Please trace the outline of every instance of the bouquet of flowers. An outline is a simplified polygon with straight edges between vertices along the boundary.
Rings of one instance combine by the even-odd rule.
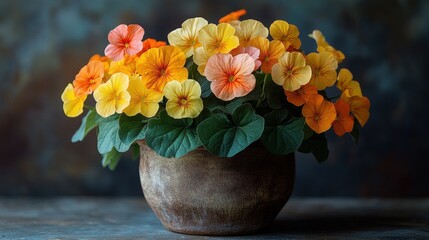
[[[122,153],[138,147],[136,140],[144,140],[148,146],[162,156],[178,158],[199,147],[203,147],[212,153],[222,157],[231,157],[244,150],[253,142],[260,141],[272,154],[285,155],[298,151],[313,154],[318,161],[325,161],[329,154],[325,132],[331,129],[339,136],[349,133],[357,141],[359,126],[364,126],[369,117],[370,100],[362,95],[360,86],[349,70],[337,67],[345,58],[344,54],[330,45],[320,31],[315,30],[308,36],[315,40],[316,52],[306,53],[302,51],[298,27],[283,20],[276,20],[268,28],[255,19],[238,20],[247,11],[241,10],[229,14],[219,20],[218,24],[210,23],[202,17],[191,18],[183,22],[181,27],[170,32],[167,37],[168,43],[149,38],[143,40],[145,31],[141,26],[134,24],[117,26],[108,35],[109,43],[105,49],[105,56],[94,55],[79,72],[72,83],[68,84],[61,96],[66,117],[77,117],[88,109],[80,127],[72,138],[73,142],[80,141],[93,129],[97,129],[97,149],[103,156],[103,166],[108,166],[112,169],[117,165]],[[93,95],[95,106],[84,105],[88,95]],[[331,87],[338,92],[335,96],[328,96],[326,89]]]

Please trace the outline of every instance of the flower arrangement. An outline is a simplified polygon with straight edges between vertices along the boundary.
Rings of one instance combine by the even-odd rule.
[[[98,129],[97,148],[103,156],[103,166],[116,167],[122,153],[137,147],[136,140],[145,140],[146,144],[160,155],[166,157],[180,157],[201,146],[217,156],[231,157],[244,150],[255,141],[260,141],[272,154],[285,155],[298,151],[313,154],[318,161],[325,161],[329,154],[325,132],[331,129],[339,136],[349,133],[357,141],[359,125],[363,127],[369,118],[370,100],[362,95],[360,86],[348,69],[342,68],[338,70],[338,66],[345,58],[344,54],[329,44],[322,33],[316,30],[308,36],[315,40],[317,51],[306,54],[301,49],[300,32],[296,26],[282,20],[274,21],[268,28],[255,19],[238,20],[247,11],[241,10],[227,15],[214,24],[200,17],[192,18],[183,22],[181,27],[167,34],[168,43],[149,38],[143,40],[145,30],[137,24],[116,26],[108,35],[109,44],[105,49],[105,56],[94,55],[79,72],[73,82],[68,84],[61,96],[66,117],[76,117],[83,113],[84,107],[88,109],[80,127],[72,138],[73,142],[80,141],[93,129]],[[96,106],[84,106],[87,96],[93,94]],[[335,97],[328,96],[326,89],[336,86],[338,93]]]

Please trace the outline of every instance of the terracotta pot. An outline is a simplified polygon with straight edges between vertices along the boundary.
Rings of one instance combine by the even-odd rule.
[[[143,190],[146,200],[164,226],[171,231],[188,234],[205,235],[233,235],[248,234],[262,229],[271,224],[292,193],[295,175],[295,163],[294,154],[283,156],[276,156],[271,154],[261,146],[253,145],[231,158],[223,158],[216,156],[201,148],[193,151],[180,158],[172,159],[161,157],[143,142],[139,142],[141,148],[140,171],[140,177]]]

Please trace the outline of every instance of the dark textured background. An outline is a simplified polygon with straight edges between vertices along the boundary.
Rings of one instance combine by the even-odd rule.
[[[107,33],[120,23],[138,23],[146,29],[145,38],[150,37],[165,40],[168,33],[179,26],[187,18],[201,16],[213,23],[228,12],[242,8],[249,9],[246,17],[260,20],[267,26],[276,19],[282,19],[299,26],[304,51],[315,51],[315,42],[305,36],[315,29],[320,29],[331,44],[345,53],[346,61],[340,65],[349,68],[360,83],[364,93],[372,102],[370,120],[362,132],[359,145],[354,145],[349,137],[338,138],[329,133],[331,155],[327,162],[319,164],[308,155],[297,155],[297,175],[294,196],[429,197],[428,111],[429,69],[427,57],[429,53],[429,1],[387,0],[372,1],[338,0],[316,1],[312,0],[282,1],[273,0],[255,1],[172,1],[153,0],[149,1],[0,1],[0,195],[141,195],[138,174],[138,162],[125,157],[114,172],[102,168],[96,148],[95,134],[91,134],[83,143],[71,144],[70,138],[79,125],[81,118],[69,119],[64,116],[60,96],[62,91],[93,53],[102,53],[107,43]]]

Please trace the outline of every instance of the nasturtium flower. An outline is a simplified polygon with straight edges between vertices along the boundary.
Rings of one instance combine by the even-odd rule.
[[[261,65],[261,61],[259,60],[260,50],[257,48],[251,46],[245,47],[241,47],[241,46],[232,50],[230,53],[233,56],[235,56],[239,54],[246,53],[250,55],[255,61],[255,67],[254,71],[258,69]]]
[[[350,106],[351,111],[358,121],[361,126],[363,127],[366,123],[368,121],[369,117],[370,102],[368,98],[366,97],[355,96],[349,97],[344,93],[341,95],[341,99],[345,100]]]
[[[208,60],[213,54],[210,54],[203,49],[203,47],[200,47],[196,49],[193,56],[193,61],[198,67],[197,69],[201,75],[204,75],[205,68]]]
[[[168,100],[166,104],[166,110],[168,115],[176,119],[189,118],[195,118],[200,114],[203,109],[203,102],[201,98],[201,87],[197,81],[189,79],[182,82],[176,81],[174,80],[167,83],[164,89],[164,95]]]
[[[123,58],[125,54],[132,55],[137,53],[142,50],[143,46],[142,40],[144,33],[144,29],[140,26],[136,24],[127,25],[121,24],[109,32],[108,39],[110,44],[106,47],[105,51],[105,55],[112,59],[114,61],[118,61]]]
[[[213,24],[209,24],[203,27],[200,31],[198,35],[198,41],[202,44],[204,51],[209,54],[224,53],[229,53],[233,49],[239,46],[239,41],[238,37],[234,35],[236,31],[234,27],[227,23],[221,23],[217,25]]]
[[[272,68],[272,78],[275,83],[279,85],[283,86],[284,90],[289,91],[294,91],[298,89],[303,85],[307,84],[312,76],[311,67],[307,65],[304,57],[301,53],[297,52],[285,52],[278,60],[278,62]]]
[[[252,73],[255,66],[255,60],[248,54],[240,54],[236,56],[232,56],[231,54],[215,54],[208,59],[204,74],[211,83],[210,87],[215,96],[221,100],[228,101],[238,97],[244,96],[254,89],[256,82],[255,76]]]
[[[92,61],[97,60],[103,63],[104,69],[104,80],[106,77],[106,73],[108,72],[110,65],[111,59],[109,57],[105,56],[100,56],[99,54],[95,54],[89,59],[88,63]]]
[[[182,23],[182,28],[179,28],[169,33],[167,37],[170,44],[179,48],[184,53],[187,58],[193,55],[196,48],[202,46],[198,40],[198,33],[200,29],[208,24],[206,19],[199,17],[194,18],[188,19]]]
[[[338,66],[337,60],[334,57],[330,52],[323,52],[319,53],[311,53],[307,55],[306,60],[307,64],[311,67],[312,71],[312,76],[309,84],[316,86],[317,90],[320,91],[326,89],[326,87],[332,87],[336,81],[337,75],[336,70]]]
[[[130,76],[137,73],[136,67],[137,59],[138,61],[138,56],[134,55],[133,56],[125,55],[121,60],[117,61],[111,61],[108,73],[111,75],[115,73],[121,72],[126,74]]]
[[[330,129],[331,125],[335,120],[337,115],[334,104],[329,101],[325,100],[322,95],[315,95],[308,100],[304,105],[302,109],[302,114],[308,126],[314,131],[318,134],[325,132]]]
[[[287,96],[287,101],[291,103],[296,106],[301,106],[311,99],[314,95],[318,95],[318,92],[315,86],[308,84],[301,86],[298,90],[292,91],[285,91],[285,95]]]
[[[352,115],[350,115],[350,106],[347,102],[342,99],[340,99],[334,104],[337,115],[336,119],[332,124],[333,129],[335,133],[339,136],[341,136],[348,132],[349,132],[353,131],[354,119]]]
[[[154,90],[148,89],[138,75],[133,75],[130,79],[128,90],[131,97],[130,101],[129,106],[124,109],[124,113],[129,116],[134,116],[140,113],[144,116],[148,118],[153,117],[158,111],[159,107],[159,103],[163,98],[163,94],[160,92]]]
[[[104,117],[108,117],[115,113],[121,113],[129,105],[130,99],[130,95],[127,90],[129,83],[129,76],[123,73],[114,73],[111,77],[107,82],[100,85],[94,92],[94,98],[96,102],[96,111],[100,116]]]
[[[219,23],[228,23],[238,21],[240,17],[246,14],[246,10],[244,9],[240,9],[240,10],[232,12],[219,19]]]
[[[135,55],[140,57],[143,53],[152,48],[158,48],[162,46],[166,46],[166,42],[162,41],[157,41],[156,39],[150,38],[148,38],[143,41],[143,49]]]
[[[353,76],[351,72],[347,69],[343,68],[339,71],[337,79],[338,80],[337,87],[337,88],[344,93],[347,97],[356,96],[362,97],[362,93],[359,82],[353,80]]]
[[[184,54],[181,50],[174,46],[161,46],[163,47],[149,49],[149,50],[141,55],[137,63],[137,71],[141,74],[143,82],[145,83],[147,88],[162,92],[166,83],[173,80],[183,81],[188,78],[188,70],[184,67],[186,60],[186,58]]]
[[[275,20],[271,25],[269,29],[270,34],[273,38],[274,40],[278,40],[282,42],[284,45],[286,50],[288,50],[290,46],[291,47],[295,49],[299,49],[301,46],[301,42],[299,38],[299,31],[297,27],[295,25],[287,23],[286,21],[280,20]]]
[[[241,21],[239,25],[236,27],[236,31],[235,34],[239,39],[240,46],[244,46],[244,47],[248,46],[250,40],[255,39],[253,38],[260,37],[267,38],[268,34],[268,29],[259,21],[253,19],[249,19],[247,20]]]
[[[84,94],[92,94],[92,93],[102,82],[103,77],[105,68],[103,63],[101,61],[96,60],[92,61],[91,61],[86,65],[82,68],[76,76],[73,82],[73,85],[77,94],[79,95]]]
[[[267,38],[258,37],[253,39],[249,42],[249,45],[258,48],[260,51],[259,59],[261,62],[261,71],[267,74],[271,74],[271,70],[273,65],[277,63],[279,58],[285,53],[285,48],[281,41],[275,40],[274,40],[270,42]]]
[[[315,39],[317,46],[317,50],[319,53],[322,52],[331,52],[339,63],[340,63],[345,59],[345,55],[340,51],[331,46],[326,40],[323,34],[319,30],[315,30],[308,36],[310,37],[314,39]]]
[[[83,109],[84,103],[87,97],[87,95],[85,94],[77,95],[74,88],[72,84],[68,84],[61,96],[61,98],[63,102],[63,108],[64,112],[67,117],[76,117],[80,115],[83,111]]]

